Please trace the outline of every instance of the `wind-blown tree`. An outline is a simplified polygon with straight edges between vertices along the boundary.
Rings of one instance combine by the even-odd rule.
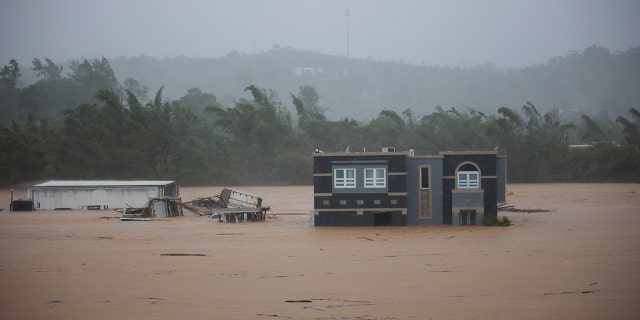
[[[16,59],[11,59],[9,65],[5,65],[0,72],[0,88],[7,89],[17,89],[18,84],[20,76],[21,76],[19,64]]]
[[[309,107],[305,104],[305,100],[311,100],[311,103],[317,103],[314,97],[320,98],[312,87],[308,86],[300,88],[300,92],[298,96],[290,95],[298,116],[297,125],[297,133],[298,139],[304,150],[311,150],[314,146],[329,148],[334,148],[328,145],[328,141],[335,141],[333,134],[330,129],[331,123],[326,117],[322,108],[318,107]]]
[[[369,147],[373,148],[373,144],[368,143],[374,139],[367,139],[364,126],[359,122],[352,118],[347,117],[333,121],[328,120],[325,114],[325,108],[316,105],[320,97],[312,86],[300,87],[300,92],[298,96],[290,95],[298,113],[298,127],[300,130],[300,138],[302,142],[301,148],[306,151],[311,149],[316,146],[325,151],[334,152],[345,151],[349,148],[351,151],[362,150]],[[311,107],[307,106],[305,100],[313,104]],[[375,145],[380,144],[376,142]]]
[[[299,88],[299,95],[298,97],[301,101],[303,103],[304,107],[310,110],[314,110],[319,111],[316,109],[320,108],[318,104],[321,98],[314,87],[309,85],[307,85]]]
[[[143,106],[132,91],[127,92],[126,105],[113,90],[107,89],[100,90],[95,96],[102,102],[101,106],[84,104],[74,109],[66,109],[59,157],[72,166],[61,168],[62,174],[67,177],[79,178],[140,179],[158,178],[163,179],[177,179],[182,182],[193,184],[213,183],[215,175],[222,172],[207,167],[208,163],[215,165],[217,160],[213,155],[219,150],[215,136],[189,108],[182,107],[179,103],[162,102],[162,87],[157,92],[153,101]]]
[[[582,143],[594,144],[601,143],[608,143],[611,141],[607,135],[597,122],[593,120],[590,116],[586,115],[581,115],[584,124],[581,128],[580,141]]]
[[[40,59],[34,58],[32,70],[36,71],[39,79],[36,83],[20,90],[16,95],[16,105],[21,108],[14,108],[10,115],[14,118],[22,120],[29,114],[33,113],[36,117],[58,120],[63,116],[63,110],[73,108],[83,104],[90,104],[99,102],[95,95],[100,89],[110,89],[116,92],[118,96],[123,97],[121,88],[108,62],[105,58],[91,62],[84,60],[84,62],[72,61],[70,66],[71,72],[67,78],[62,76],[62,67],[57,65],[49,58],[45,58],[43,63]]]
[[[437,111],[429,115],[422,116],[418,131],[419,135],[418,137],[424,140],[414,143],[417,149],[427,153],[436,153],[440,151],[455,151],[476,149],[477,150],[483,150],[489,147],[483,136],[484,133],[482,127],[486,117],[483,113],[471,109],[467,112],[459,112],[456,108],[452,107],[446,111],[440,107],[436,107]]]
[[[633,148],[636,152],[640,152],[640,111],[632,107],[629,111],[633,119],[629,120],[621,116],[617,118],[617,122],[621,123],[623,126],[623,132],[625,136],[625,140],[627,144]]]
[[[144,132],[138,133],[144,145],[140,148],[146,151],[145,161],[148,166],[152,168],[156,177],[166,177],[170,176],[194,183],[206,183],[207,178],[211,178],[211,172],[219,172],[206,167],[211,163],[214,167],[215,163],[209,156],[211,152],[216,152],[218,148],[215,144],[216,139],[212,138],[209,131],[203,128],[203,121],[194,114],[190,108],[183,106],[176,101],[163,103],[162,98],[163,87],[156,92],[154,101],[147,104],[145,108],[141,108],[131,96],[130,108],[137,119],[143,114],[142,128]]]
[[[274,169],[276,165],[276,156],[289,151],[293,142],[291,117],[282,104],[264,90],[252,85],[244,89],[252,94],[253,100],[241,99],[234,108],[224,109],[218,106],[210,106],[205,109],[217,116],[216,124],[222,127],[227,135],[226,146],[225,150],[228,154],[230,171],[237,174],[232,181],[236,183],[246,183],[252,181],[258,183],[277,182],[280,178],[274,175]]]
[[[163,87],[157,91],[153,102],[146,104],[147,112],[144,124],[146,132],[144,141],[147,147],[147,151],[151,157],[151,164],[156,172],[163,174],[168,172],[175,164],[177,154],[173,150],[175,136],[173,135],[172,116],[172,112],[170,104],[163,103],[162,98]]]
[[[560,123],[557,112],[551,112],[541,115],[532,103],[526,102],[522,107],[523,118],[519,113],[504,107],[498,110],[499,116],[491,118],[486,127],[486,135],[496,142],[496,146],[508,156],[509,175],[511,179],[522,182],[543,181],[552,181],[564,174],[563,161],[568,151],[567,136],[574,126]]]
[[[594,120],[587,116],[583,116],[584,124],[582,128],[584,142],[595,143],[592,147],[571,151],[565,159],[565,171],[570,173],[567,180],[590,182],[608,182],[613,181],[640,182],[640,157],[638,157],[640,136],[640,114],[633,107],[629,112],[637,119],[633,122],[619,116],[617,121],[623,125],[623,131],[626,141],[621,146],[611,142],[607,135]]]
[[[0,119],[0,125],[11,125],[11,119],[24,121],[28,112],[21,108],[19,103],[19,94],[20,92],[17,86],[19,81],[20,73],[20,68],[18,63],[15,59],[11,59],[9,65],[5,65],[0,72],[0,113],[2,116]]]
[[[364,126],[365,135],[372,144],[368,144],[370,148],[379,149],[383,147],[401,147],[405,144],[404,139],[406,124],[403,119],[394,111],[389,110],[384,110],[379,113],[378,117],[368,122],[368,124]]]
[[[193,111],[199,114],[208,106],[220,106],[215,95],[210,93],[206,93],[202,92],[200,88],[194,88],[187,89],[187,94],[180,98],[178,101],[182,106],[189,108]]]
[[[24,124],[20,124],[13,120],[11,128],[4,127],[0,127],[0,169],[0,183],[5,183],[12,184],[41,179],[44,177],[50,176],[57,170],[53,165],[55,162],[55,149],[58,141],[56,132],[51,127],[46,120],[37,121],[31,114]]]
[[[518,147],[521,143],[522,137],[526,134],[524,126],[524,121],[520,115],[515,111],[506,107],[502,107],[498,109],[498,115],[491,116],[485,128],[486,134],[494,140],[494,144],[503,151],[518,152]]]
[[[420,134],[421,128],[421,123],[414,112],[409,108],[402,112],[402,132],[399,139],[400,139],[394,146],[407,150],[412,147],[418,150],[418,153],[423,153],[427,152],[423,148],[425,138]]]
[[[126,91],[127,91],[127,95],[131,94],[135,95],[136,98],[143,101],[147,99],[147,93],[149,89],[149,88],[145,86],[140,84],[137,80],[131,77],[126,77],[123,82],[123,86]]]
[[[330,122],[328,130],[331,134],[325,139],[326,143],[325,150],[334,152],[339,151],[345,151],[347,147],[352,151],[364,151],[365,148],[371,152],[370,141],[368,141],[362,125],[361,123],[352,118],[343,118],[339,120]]]
[[[75,107],[89,101],[84,101],[78,100],[78,94],[75,83],[67,77],[55,80],[41,80],[21,90],[19,102],[25,112],[34,114],[42,118],[48,118],[56,120],[60,119],[63,114],[63,110]]]
[[[501,107],[496,115],[487,115],[474,109],[438,108],[436,112],[418,116],[410,108],[399,114],[392,110],[383,110],[369,122],[361,122],[348,118],[332,121],[327,119],[322,108],[317,106],[319,97],[312,86],[302,87],[299,95],[291,97],[297,116],[297,122],[292,121],[290,113],[274,92],[251,86],[244,88],[251,98],[238,100],[233,107],[226,108],[218,104],[214,95],[192,88],[179,101],[163,101],[163,86],[157,91],[153,100],[145,104],[136,92],[128,89],[121,97],[119,85],[105,87],[95,91],[89,100],[96,103],[84,102],[64,110],[62,122],[35,119],[45,111],[33,107],[53,103],[59,106],[74,104],[59,97],[75,89],[83,75],[109,78],[108,63],[97,61],[77,64],[77,77],[53,79],[46,75],[31,87],[12,89],[23,105],[24,120],[17,120],[0,129],[0,149],[10,151],[0,153],[0,180],[6,183],[22,182],[48,178],[73,179],[174,179],[185,185],[312,183],[312,149],[316,145],[326,152],[344,152],[348,146],[352,152],[377,151],[384,146],[394,146],[402,151],[414,146],[419,154],[436,154],[441,151],[495,150],[508,155],[509,182],[585,181],[640,181],[640,115],[636,109],[630,109],[631,119],[619,117],[616,125],[602,115],[598,118],[574,116],[574,123],[562,123],[558,111],[541,114],[532,103],[526,102],[519,111]],[[592,148],[569,150],[569,143],[600,141]],[[612,133],[626,136],[622,147],[612,143]],[[204,115],[197,111],[203,107],[209,112]],[[7,94],[8,87],[0,87],[2,94]],[[6,71],[4,77],[14,74]]]
[[[178,101],[164,102],[162,97],[164,88],[160,88],[156,93],[153,101],[143,106],[134,93],[128,92],[127,104],[129,108],[129,120],[124,133],[133,144],[124,144],[127,148],[137,151],[136,159],[139,172],[146,172],[146,176],[167,179],[177,179],[182,183],[193,184],[211,184],[223,179],[225,172],[218,164],[221,160],[222,156],[218,154],[221,149],[220,139],[214,135],[210,127],[188,107],[181,105]]]
[[[47,81],[54,80],[58,80],[62,78],[61,72],[62,74],[63,67],[57,65],[49,58],[45,57],[45,64],[38,58],[34,58],[32,61],[33,65],[32,70],[37,71],[37,77],[43,80]]]
[[[120,97],[124,98],[124,93],[108,61],[104,56],[101,60],[95,59],[91,61],[86,60],[80,61],[75,60],[71,62],[69,67],[72,71],[70,77],[74,82],[78,91],[79,98],[85,103],[90,102],[93,95],[100,90],[110,88]],[[80,96],[84,94],[88,96]]]
[[[101,106],[84,104],[72,109],[65,110],[62,145],[60,150],[61,160],[69,166],[61,168],[61,175],[72,178],[103,178],[122,179],[138,172],[137,158],[135,149],[131,149],[127,143],[132,143],[128,125],[129,113],[124,107],[119,98],[112,90],[102,89],[95,96],[104,104]]]

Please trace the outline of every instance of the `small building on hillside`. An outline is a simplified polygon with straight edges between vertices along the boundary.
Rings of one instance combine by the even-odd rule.
[[[179,197],[179,187],[175,181],[115,181],[111,180],[103,181],[66,181],[50,181],[32,186],[28,192],[30,198],[33,202],[36,209],[74,209],[109,208],[114,209],[118,208],[141,207],[147,205],[152,198]]]
[[[395,148],[384,148],[382,152],[344,153],[323,153],[317,148],[313,155],[314,163],[314,226],[436,225],[481,225],[484,216],[488,215],[497,216],[497,204],[506,200],[506,157],[494,151],[462,152],[442,152],[437,155],[415,155],[413,148],[406,152],[395,152]]]

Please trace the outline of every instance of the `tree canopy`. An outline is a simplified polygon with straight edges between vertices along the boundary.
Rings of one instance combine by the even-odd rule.
[[[131,77],[123,85],[118,82],[106,59],[71,63],[69,77],[61,76],[62,69],[46,58],[43,62],[34,58],[34,70],[39,71],[40,79],[34,85],[19,87],[20,69],[15,59],[1,70],[0,105],[12,117],[3,119],[0,132],[0,184],[15,184],[47,179],[174,179],[185,185],[312,184],[312,150],[316,145],[326,152],[352,152],[375,151],[391,146],[404,151],[414,146],[417,154],[436,154],[441,151],[480,150],[496,150],[508,156],[508,182],[617,181],[640,182],[640,112],[631,106],[626,116],[619,116],[613,122],[605,112],[597,115],[556,110],[541,112],[533,102],[525,101],[520,108],[502,107],[493,115],[472,108],[436,107],[434,112],[422,114],[408,108],[401,112],[383,108],[372,120],[360,121],[347,117],[329,120],[317,89],[310,85],[301,86],[297,94],[290,93],[287,101],[282,101],[275,91],[252,85],[243,88],[247,98],[238,99],[230,106],[222,105],[215,95],[194,87],[178,100],[167,100],[163,97],[165,88],[161,86],[150,101],[146,99],[147,88]]]

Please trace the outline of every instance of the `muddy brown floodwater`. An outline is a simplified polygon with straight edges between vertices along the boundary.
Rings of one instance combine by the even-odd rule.
[[[313,227],[309,225],[309,212],[313,206],[313,188],[309,186],[275,187],[240,187],[236,189],[262,197],[272,208],[271,219],[255,223],[222,223],[185,212],[186,216],[145,222],[121,222],[114,211],[60,211],[8,212],[9,190],[0,190],[0,294],[0,319],[542,319],[633,319],[640,315],[640,184],[510,184],[508,188],[508,203],[520,209],[545,209],[551,212],[530,213],[500,212],[514,223],[510,227],[450,226],[403,227]],[[191,188],[182,187],[182,201],[219,194],[221,187]],[[14,197],[25,197],[19,191]]]

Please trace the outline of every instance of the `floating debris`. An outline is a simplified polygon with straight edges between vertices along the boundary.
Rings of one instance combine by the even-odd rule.
[[[228,188],[224,188],[219,196],[207,198],[207,202],[201,199],[198,200],[210,205],[210,219],[218,219],[219,222],[231,222],[264,221],[267,217],[267,212],[270,211],[270,207],[262,207],[262,198]]]
[[[150,217],[161,218],[183,216],[181,198],[177,197],[158,197],[156,198],[151,198],[145,207],[139,208],[129,208],[122,210],[122,215],[120,219],[122,221],[151,221]]]
[[[522,209],[516,208],[513,206],[505,203],[498,206],[498,211],[511,212],[535,213],[544,212],[551,212],[551,210],[543,209],[537,208],[539,209]]]

